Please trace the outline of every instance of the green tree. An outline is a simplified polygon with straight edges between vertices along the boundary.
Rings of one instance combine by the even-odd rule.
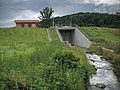
[[[49,20],[51,18],[52,14],[54,11],[52,8],[46,7],[41,11],[40,12],[41,15],[38,17],[40,20]]]
[[[51,26],[52,24],[52,22],[50,18],[52,17],[52,14],[54,11],[52,8],[46,7],[41,11],[40,12],[40,16],[38,17],[41,21],[39,25],[39,27],[43,27],[47,28]]]

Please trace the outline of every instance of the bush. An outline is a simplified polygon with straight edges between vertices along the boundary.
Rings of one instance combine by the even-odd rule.
[[[73,53],[69,51],[70,52],[66,51],[62,51],[64,52],[59,52],[54,55],[52,59],[51,59],[53,63],[51,63],[47,69],[48,70],[45,70],[43,75],[48,86],[48,89],[53,90],[51,89],[56,88],[58,90],[77,90],[82,89],[80,90],[85,90],[86,85],[87,87],[87,82],[89,78],[88,79],[89,75],[89,69],[88,71],[85,65],[84,67],[84,65],[80,59],[81,58],[76,57]]]
[[[52,26],[52,20],[48,19],[50,20],[44,20],[39,23],[39,27],[48,28],[51,26]]]

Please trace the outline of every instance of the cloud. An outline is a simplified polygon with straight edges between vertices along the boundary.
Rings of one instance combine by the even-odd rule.
[[[112,5],[119,4],[120,2],[119,0],[96,0],[97,2],[95,3],[100,4]]]
[[[1,28],[6,27],[11,27],[15,26],[15,24],[13,20],[11,19],[6,19],[1,21],[0,22],[0,27],[3,27]]]
[[[95,9],[95,12],[108,13],[114,14],[119,11],[120,7],[119,9],[119,4],[113,5],[108,6],[103,4],[99,4]]]
[[[67,2],[76,3],[83,4],[81,3],[88,4],[93,4],[97,5],[101,4],[112,5],[119,4],[120,2],[119,0],[66,0]]]
[[[15,26],[14,21],[15,20],[26,20],[24,19],[29,20],[38,20],[39,13],[37,12],[35,12],[31,10],[25,10],[21,11],[17,11],[17,13],[14,13],[16,12],[9,14],[11,15],[6,18],[2,18],[0,21],[0,26],[2,27],[6,27],[6,26],[10,27],[11,26]],[[7,16],[6,14],[5,17]],[[8,24],[10,25],[7,25]]]
[[[31,10],[25,10],[18,12],[21,13],[17,15],[15,19],[30,19],[31,20],[38,19],[39,13],[37,12],[35,12]]]
[[[13,26],[15,25],[14,22],[15,19],[38,19],[39,14],[40,16],[39,11],[42,10],[44,7],[49,6],[47,7],[52,7],[54,10],[55,11],[53,15],[56,16],[61,16],[74,13],[83,12],[99,12],[114,13],[118,11],[119,11],[119,0],[0,0],[0,27]]]

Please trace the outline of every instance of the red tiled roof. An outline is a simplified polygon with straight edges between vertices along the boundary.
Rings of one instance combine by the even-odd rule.
[[[25,22],[29,23],[33,23],[31,22],[38,23],[41,21],[37,20],[15,20],[16,23],[27,23]]]

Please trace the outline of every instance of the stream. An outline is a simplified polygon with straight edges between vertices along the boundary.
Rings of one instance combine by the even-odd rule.
[[[96,74],[92,75],[89,80],[90,86],[89,84],[88,90],[120,90],[120,84],[119,84],[115,75],[113,71],[113,69],[112,64],[111,64],[103,59],[100,58],[102,57],[95,54],[90,54],[86,53],[87,59],[88,59],[90,64],[94,65],[96,69]]]

